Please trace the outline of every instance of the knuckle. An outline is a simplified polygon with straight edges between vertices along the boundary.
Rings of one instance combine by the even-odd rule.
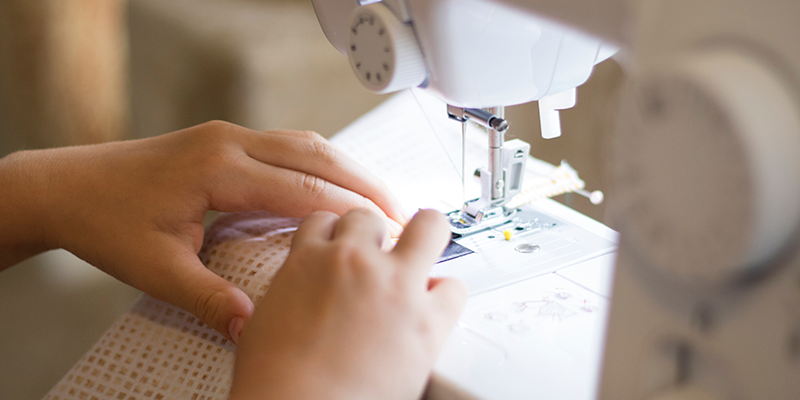
[[[354,243],[348,242],[336,243],[331,255],[332,265],[337,273],[340,274],[362,273],[369,269],[370,264],[362,248]]]
[[[203,159],[199,165],[204,166],[212,170],[217,170],[240,166],[246,155],[236,144],[230,133],[208,132],[204,132],[202,137],[198,138],[201,149],[201,154]]]
[[[233,124],[225,121],[219,120],[212,120],[201,124],[200,126],[211,130],[222,130],[229,129]]]
[[[305,193],[310,197],[313,204],[322,198],[327,188],[327,182],[323,179],[314,175],[305,173],[301,175],[301,182],[300,186]]]
[[[368,207],[368,204],[364,204],[363,208],[354,208],[348,211],[345,217],[349,220],[353,220],[354,221],[365,229],[374,230],[378,231],[384,229],[385,225],[385,222],[381,215],[372,209]]]
[[[195,301],[194,314],[200,318],[210,326],[215,327],[214,325],[223,317],[225,307],[224,307],[227,297],[223,292],[211,289],[202,290]]]
[[[244,169],[244,163],[248,156],[244,153],[237,153],[230,158],[231,162],[231,165],[233,169],[238,171]]]
[[[330,144],[326,142],[322,141],[312,141],[312,156],[316,158],[321,160],[324,164],[335,164],[338,160],[338,151]]]
[[[190,129],[191,135],[189,139],[194,148],[199,148],[204,154],[216,154],[225,150],[232,141],[231,135],[233,131],[232,124],[222,121],[209,121],[198,126],[197,129]]]
[[[234,125],[228,122],[217,120],[213,120],[204,123],[198,126],[199,129],[194,130],[195,139],[201,141],[205,144],[216,144],[227,139],[229,137],[233,130]]]

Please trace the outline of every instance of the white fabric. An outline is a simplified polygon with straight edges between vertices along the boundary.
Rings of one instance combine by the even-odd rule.
[[[131,310],[120,318],[49,393],[44,399],[78,399],[157,400],[176,399],[197,400],[226,399],[231,383],[235,346],[189,313],[144,294]],[[200,258],[209,269],[240,287],[255,302],[266,292],[275,273],[286,258],[298,219],[276,217],[264,212],[222,215],[207,231]]]

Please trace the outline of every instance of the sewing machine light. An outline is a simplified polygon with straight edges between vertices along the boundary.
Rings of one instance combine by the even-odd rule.
[[[347,52],[352,69],[362,84],[375,93],[387,93],[418,86],[423,83],[426,77],[426,69],[421,50],[417,42],[411,25],[403,23],[387,6],[381,3],[375,3],[355,8],[352,16],[347,47]]]

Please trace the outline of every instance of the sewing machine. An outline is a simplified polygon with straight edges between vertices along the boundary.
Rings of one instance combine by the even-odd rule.
[[[800,3],[792,1],[478,0],[387,0],[383,1],[313,0],[318,19],[329,41],[348,58],[362,84],[380,94],[419,86],[448,104],[440,110],[463,127],[470,121],[487,128],[488,160],[479,171],[481,194],[450,213],[452,229],[481,254],[456,258],[434,268],[434,273],[461,277],[467,269],[472,302],[438,361],[428,396],[528,397],[625,399],[799,398],[800,392],[800,260],[796,251],[800,204],[800,83],[800,52],[796,48]],[[611,156],[615,196],[608,213],[622,234],[617,255],[612,231],[549,202],[522,208],[506,207],[524,182],[529,147],[525,142],[506,143],[503,137],[511,124],[503,119],[503,106],[538,100],[543,136],[550,138],[561,135],[558,111],[575,105],[577,87],[587,81],[593,66],[622,48],[625,52],[621,59],[628,75]],[[497,322],[525,312],[535,302],[513,302],[504,310],[497,295],[542,291],[536,315],[554,311],[577,314],[601,309],[609,297],[600,281],[610,280],[614,263],[614,291],[606,337],[605,317],[574,322],[572,328],[550,327],[525,338],[511,337],[523,320],[500,332],[469,321],[471,317]],[[571,233],[559,236],[575,249],[598,247],[575,256],[561,255],[544,260],[520,258],[539,249],[494,241],[498,226],[537,232],[564,222]],[[582,305],[569,303],[586,288]],[[512,271],[496,270],[512,261],[518,266]],[[561,264],[536,268],[559,258]],[[581,350],[565,348],[585,342]]]
[[[587,80],[594,65],[617,52],[616,46],[532,15],[523,15],[513,8],[498,5],[492,2],[418,2],[388,1],[362,5],[350,0],[338,1],[314,1],[315,9],[326,36],[337,49],[348,55],[353,70],[361,83],[376,93],[386,93],[417,86],[425,88],[447,102],[447,115],[461,124],[464,131],[468,120],[486,128],[489,134],[488,164],[476,172],[481,181],[481,197],[464,202],[462,208],[449,214],[454,234],[470,234],[504,224],[514,219],[516,208],[503,207],[520,193],[530,146],[520,141],[506,144],[504,137],[510,125],[503,118],[504,106],[538,100],[543,136],[550,139],[561,135],[558,110],[573,107],[576,101],[576,87]],[[419,9],[413,22],[410,9]],[[462,181],[468,175],[462,166]],[[580,194],[590,195],[581,189]]]

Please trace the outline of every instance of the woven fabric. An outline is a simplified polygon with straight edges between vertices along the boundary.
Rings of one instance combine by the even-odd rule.
[[[225,399],[231,386],[235,345],[191,314],[144,294],[131,310],[118,320],[49,393],[44,399],[58,400],[67,399],[92,400],[110,399],[123,400],[200,400]],[[264,294],[287,256],[294,231],[299,223],[298,219],[276,217],[264,212],[224,214],[207,230],[203,247],[199,255],[203,263],[212,271],[241,288],[253,301],[258,301]]]

